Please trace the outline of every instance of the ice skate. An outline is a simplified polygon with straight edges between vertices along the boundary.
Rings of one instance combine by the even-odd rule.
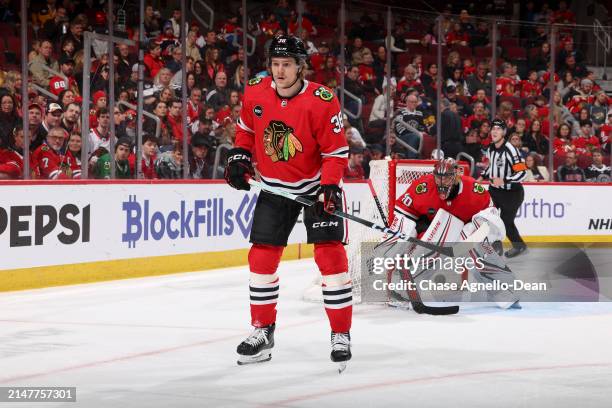
[[[266,327],[260,328],[256,328],[243,342],[238,345],[237,350],[239,357],[237,361],[238,365],[243,365],[263,362],[271,360],[271,351],[274,345],[274,337],[275,323]]]
[[[347,361],[351,359],[352,355],[350,349],[350,332],[343,333],[339,333],[331,332],[331,343],[332,349],[330,357],[333,362],[339,363],[338,370],[339,373],[342,373],[346,368]]]

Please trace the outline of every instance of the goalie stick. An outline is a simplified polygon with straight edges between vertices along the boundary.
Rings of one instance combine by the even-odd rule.
[[[455,256],[453,248],[437,245],[417,239],[395,231],[388,227],[379,225],[371,221],[338,210],[334,210],[331,214],[341,218],[347,219],[358,223],[386,234],[390,234],[402,240],[415,243],[425,248],[439,253],[446,256],[451,257]],[[262,190],[270,193],[284,197],[308,207],[313,206],[316,202],[307,198],[296,195],[264,184],[253,179],[249,179],[249,184]]]

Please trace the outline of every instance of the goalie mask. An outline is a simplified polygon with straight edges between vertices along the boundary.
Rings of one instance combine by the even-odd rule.
[[[451,158],[448,158],[437,161],[433,171],[434,179],[439,196],[441,200],[451,199],[457,194],[457,188],[458,166],[455,160]]]

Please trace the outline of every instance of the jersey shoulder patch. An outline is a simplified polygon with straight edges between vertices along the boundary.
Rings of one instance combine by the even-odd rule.
[[[44,152],[48,151],[50,150],[48,146],[44,145],[42,146],[41,147],[41,151]]]
[[[255,77],[248,80],[248,84],[249,86],[253,86],[257,85],[261,83],[263,79],[262,77]]]
[[[422,194],[427,193],[428,189],[428,183],[425,181],[418,183],[415,187],[415,193],[418,194]]]
[[[330,102],[334,97],[334,96],[333,92],[332,92],[323,86],[320,86],[314,90],[313,94],[316,98],[317,97],[326,102]]]
[[[473,192],[479,194],[484,194],[486,190],[485,189],[482,185],[476,182],[473,185]]]

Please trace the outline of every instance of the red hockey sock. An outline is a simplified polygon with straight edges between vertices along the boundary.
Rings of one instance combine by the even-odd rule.
[[[251,272],[249,282],[250,296],[251,324],[255,327],[265,327],[275,322],[276,318],[276,306],[278,298],[279,288],[279,280],[276,273],[284,247],[255,244],[250,249],[248,257],[250,270]]]
[[[345,250],[342,244],[337,241],[329,241],[331,242],[317,243],[314,244],[314,257],[317,264],[322,275],[322,289],[325,309],[333,332],[347,332],[350,330],[352,321],[352,285],[350,277],[348,273],[348,262]]]

